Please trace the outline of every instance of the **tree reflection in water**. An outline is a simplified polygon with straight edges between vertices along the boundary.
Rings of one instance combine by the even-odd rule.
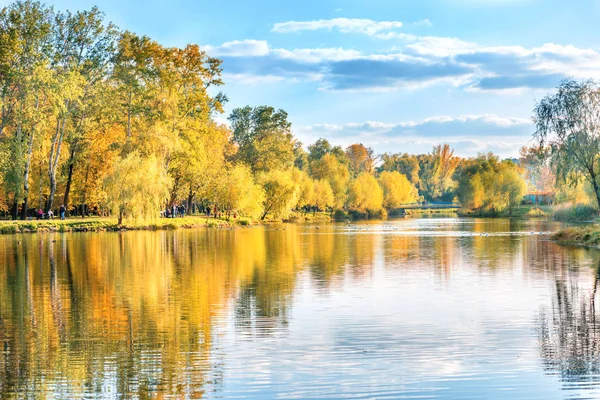
[[[594,277],[586,281],[580,278],[580,272],[561,267],[554,280],[552,291],[552,305],[541,310],[539,322],[539,346],[543,365],[546,371],[553,374],[559,374],[564,390],[579,389],[585,386],[600,386],[600,318],[597,314],[597,304],[598,287],[600,280],[600,261],[598,261],[595,270]]]

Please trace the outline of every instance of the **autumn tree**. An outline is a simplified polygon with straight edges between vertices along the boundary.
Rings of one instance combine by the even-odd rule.
[[[430,154],[421,157],[420,176],[422,194],[430,200],[440,200],[445,199],[452,195],[452,191],[455,187],[455,183],[453,179],[453,175],[460,162],[460,158],[454,156],[454,152],[448,144],[440,145],[434,147]]]
[[[417,156],[405,153],[403,154],[392,154],[386,153],[381,156],[382,162],[379,171],[396,171],[406,176],[411,183],[418,189],[421,187],[420,173],[421,167]]]
[[[383,191],[375,178],[367,172],[363,172],[350,182],[348,193],[348,198],[347,203],[349,208],[365,211],[375,211],[380,210],[383,206]]]
[[[124,219],[139,220],[151,220],[157,218],[162,205],[168,196],[169,179],[164,168],[155,156],[142,157],[135,150],[115,163],[112,173],[105,178],[104,183],[107,205],[118,216],[118,224],[121,225]]]
[[[348,183],[350,179],[350,174],[347,167],[339,161],[335,155],[328,153],[323,156],[322,158],[312,161],[310,165],[310,175],[317,180],[325,180],[330,184],[334,197],[334,202],[333,206],[337,208],[342,208],[346,202],[348,186]]]
[[[411,203],[417,201],[419,197],[417,189],[414,186],[405,176],[396,171],[383,171],[380,175],[378,180],[384,196],[383,204],[384,208],[389,209],[397,208],[403,204]]]
[[[374,170],[376,158],[373,148],[366,148],[363,144],[353,144],[348,146],[345,152],[349,167],[350,173],[355,177],[361,173],[366,172],[372,174]]]
[[[328,181],[322,179],[314,181],[314,193],[313,204],[320,210],[325,210],[329,207],[335,205],[335,197],[332,189]]]
[[[221,184],[217,186],[216,190],[215,201],[221,209],[239,213],[252,218],[260,218],[263,211],[263,204],[265,201],[265,193],[262,187],[256,183],[254,178],[248,166],[242,164],[238,164],[228,169],[222,176]]]
[[[263,211],[261,217],[262,221],[270,214],[277,218],[287,218],[290,214],[297,203],[300,187],[298,184],[298,170],[278,170],[274,169],[261,173],[257,177],[257,181],[263,188],[265,195],[263,206]]]

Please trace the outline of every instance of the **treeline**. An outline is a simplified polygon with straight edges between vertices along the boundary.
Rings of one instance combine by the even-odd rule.
[[[256,218],[285,218],[294,210],[352,210],[369,216],[381,215],[406,203],[421,201],[459,201],[467,208],[498,211],[518,205],[526,189],[523,168],[511,161],[502,161],[490,154],[471,159],[457,158],[448,145],[440,145],[425,155],[392,154],[376,155],[373,150],[357,143],[344,149],[321,139],[305,148],[294,136],[286,111],[267,106],[235,108],[229,117],[229,126],[216,123],[215,116],[222,113],[227,97],[215,89],[223,84],[221,61],[206,54],[196,45],[166,47],[145,36],[139,36],[106,22],[98,8],[74,13],[57,11],[35,1],[18,1],[0,10],[0,205],[13,218],[29,218],[37,208],[55,211],[62,203],[70,212],[109,214],[122,218],[152,218],[174,204],[202,204]]]

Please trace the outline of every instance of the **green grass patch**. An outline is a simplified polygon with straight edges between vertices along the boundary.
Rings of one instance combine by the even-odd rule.
[[[514,207],[510,211],[508,208],[501,211],[485,210],[458,210],[457,213],[459,216],[470,217],[495,218],[514,218],[523,219],[548,217],[552,215],[552,206],[544,205],[545,206],[525,205],[518,205],[520,206]]]
[[[255,223],[251,218],[242,217],[235,219],[219,219],[196,216],[187,216],[189,217],[171,219],[167,218],[163,218],[151,221],[125,221],[120,227],[116,219],[110,218],[98,218],[92,217],[84,219],[50,220],[0,221],[0,234],[32,233],[53,232],[91,232],[106,231],[129,230],[172,230],[186,228],[215,227],[226,227],[239,225],[244,226],[252,225]]]
[[[600,247],[600,226],[595,224],[593,225],[589,225],[578,227],[572,227],[556,232],[551,238],[561,244],[574,245],[592,247]]]

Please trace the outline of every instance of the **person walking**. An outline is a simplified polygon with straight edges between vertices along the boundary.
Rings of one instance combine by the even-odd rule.
[[[64,205],[61,205],[59,209],[59,213],[60,217],[61,220],[65,220],[66,209]]]

